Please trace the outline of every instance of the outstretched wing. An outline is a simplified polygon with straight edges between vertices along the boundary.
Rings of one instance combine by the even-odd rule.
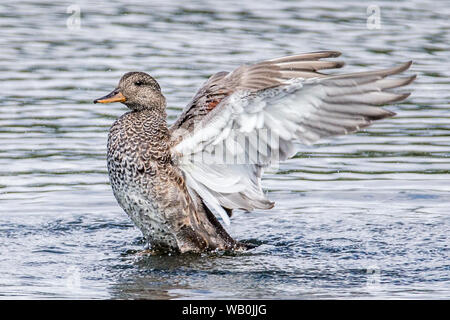
[[[305,78],[326,77],[318,70],[343,67],[344,63],[339,61],[323,61],[318,59],[325,58],[332,58],[340,56],[341,53],[336,51],[320,51],[315,52],[278,58],[264,61],[249,66],[243,65],[231,72],[219,72],[210,77],[196,94],[170,129],[172,132],[180,128],[192,130],[195,123],[200,120],[213,109],[226,97],[237,91],[242,90],[256,91],[281,85],[287,80],[295,78]]]
[[[183,114],[184,121],[177,121],[178,130],[173,131],[174,140],[173,153],[186,177],[187,184],[214,210],[220,214],[226,223],[230,221],[222,207],[231,209],[238,208],[249,210],[256,208],[268,208],[274,205],[265,198],[260,185],[260,176],[264,167],[276,161],[283,160],[295,154],[293,142],[297,140],[309,145],[323,137],[345,134],[356,131],[371,124],[375,120],[392,116],[395,114],[376,106],[402,100],[410,93],[395,93],[387,90],[405,85],[414,80],[415,76],[402,78],[387,78],[387,76],[399,73],[409,68],[411,61],[398,67],[384,70],[329,76],[317,73],[312,66],[309,70],[304,62],[302,70],[292,67],[293,71],[284,70],[271,77],[265,68],[266,81],[255,82],[255,87],[246,87],[237,80],[232,81],[237,84],[230,93],[223,95],[218,103],[207,111],[207,103],[214,95],[214,90],[206,89],[203,95],[197,95],[193,102],[205,99],[203,104],[192,104]],[[279,61],[276,65],[291,63],[294,56],[272,60]],[[223,84],[227,76],[232,76],[234,72],[214,81]],[[306,72],[304,76],[296,76],[297,72]],[[271,65],[270,61],[255,65]],[[313,64],[323,61],[316,60],[309,61]],[[244,74],[236,79],[245,79]],[[178,136],[176,131],[183,131]],[[258,88],[256,82],[263,86]],[[246,70],[254,70],[252,66]],[[285,77],[280,76],[284,71]]]

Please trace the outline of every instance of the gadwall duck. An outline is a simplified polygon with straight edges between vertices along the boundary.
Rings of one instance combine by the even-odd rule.
[[[228,224],[233,210],[271,209],[274,203],[267,199],[260,185],[263,169],[295,155],[294,142],[311,144],[322,138],[350,133],[371,125],[373,121],[394,116],[392,112],[378,106],[404,100],[410,93],[396,93],[388,90],[410,84],[416,76],[393,78],[389,76],[401,73],[410,67],[411,62],[389,69],[357,73],[326,75],[318,70],[343,67],[343,62],[320,59],[338,57],[341,53],[334,51],[321,51],[267,60],[251,65],[243,65],[231,72],[219,72],[210,77],[172,125],[168,128],[166,118],[166,101],[156,80],[144,72],[129,72],[122,77],[116,89],[93,103],[121,102],[132,110],[115,121],[109,132],[107,150],[107,164],[112,190],[119,204],[141,231],[152,249],[157,251],[198,252],[210,250],[244,250],[248,246],[233,239],[221,225],[214,213],[220,216],[224,223]]]

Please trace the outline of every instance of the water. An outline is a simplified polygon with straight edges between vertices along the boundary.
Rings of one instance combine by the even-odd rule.
[[[183,1],[126,1],[80,1],[75,2],[3,1],[0,7],[0,146],[0,295],[4,298],[145,298],[153,299],[220,298],[450,298],[449,232],[450,182],[450,114],[449,1],[404,1],[398,2],[378,1],[381,17],[381,29],[367,29],[367,8],[372,2],[344,1],[299,2],[295,1],[196,1],[188,4]],[[260,245],[245,254],[220,254],[173,256],[142,256],[136,253],[144,247],[141,235],[117,205],[109,186],[105,163],[105,147],[108,128],[125,109],[121,104],[93,105],[92,100],[110,92],[124,72],[135,70],[147,71],[158,79],[168,100],[169,122],[173,121],[204,80],[214,72],[233,69],[240,64],[284,55],[326,49],[342,51],[347,71],[387,67],[412,59],[414,64],[409,74],[418,73],[411,98],[389,109],[398,113],[397,117],[381,122],[358,134],[324,141],[312,147],[299,147],[299,154],[265,176],[263,182],[270,198],[278,203],[272,211],[236,212],[228,231],[236,238]],[[81,28],[77,30],[76,19],[77,7],[81,10]]]

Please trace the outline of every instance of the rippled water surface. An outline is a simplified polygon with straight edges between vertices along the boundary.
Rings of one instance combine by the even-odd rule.
[[[367,28],[367,9],[372,2],[344,1],[129,1],[122,3],[115,1],[7,1],[0,3],[0,295],[4,298],[145,298],[153,299],[194,298],[450,298],[449,234],[450,226],[450,115],[449,111],[450,85],[450,5],[448,1],[377,1],[381,19],[380,29]],[[144,245],[141,234],[117,205],[109,186],[105,162],[107,132],[114,119],[126,111],[122,104],[92,105],[92,101],[113,89],[122,73],[133,70],[147,71],[157,78],[168,101],[170,123],[174,120],[202,82],[214,72],[232,69],[243,63],[295,53],[327,49],[342,51],[347,71],[386,67],[414,59],[410,74],[416,73],[419,77],[410,87],[414,94],[404,102],[389,108],[399,114],[355,135],[326,140],[311,147],[300,146],[297,156],[265,174],[263,182],[270,199],[277,201],[274,210],[236,213],[228,230],[236,238],[258,244],[257,248],[244,254],[223,254],[172,256],[142,256],[137,253]],[[76,26],[76,12],[81,9],[80,30]]]

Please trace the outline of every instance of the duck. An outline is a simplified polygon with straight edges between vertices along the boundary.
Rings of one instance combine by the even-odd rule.
[[[248,251],[251,245],[235,240],[222,225],[229,225],[234,210],[267,210],[275,207],[260,185],[264,170],[295,155],[297,143],[310,145],[324,138],[352,133],[367,127],[376,121],[396,115],[381,106],[405,100],[411,93],[392,90],[410,84],[417,76],[390,77],[406,71],[412,65],[410,61],[391,68],[351,73],[324,73],[324,70],[341,68],[345,64],[341,61],[326,59],[340,57],[339,51],[318,51],[281,57],[243,65],[230,72],[221,71],[214,74],[205,82],[173,123],[167,124],[166,100],[157,81],[146,72],[129,72],[124,74],[113,92],[93,101],[96,103],[122,102],[129,110],[113,123],[109,131],[107,145],[107,168],[112,191],[119,205],[141,231],[151,249],[159,252],[196,253],[218,250]]]

